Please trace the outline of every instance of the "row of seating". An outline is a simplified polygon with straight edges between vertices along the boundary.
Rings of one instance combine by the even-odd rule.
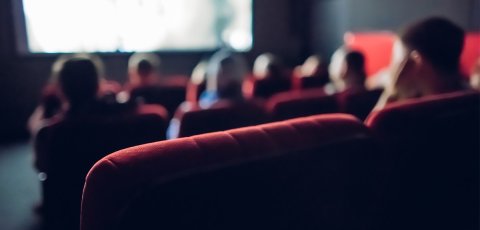
[[[383,90],[363,91],[347,91],[333,95],[328,95],[321,89],[309,89],[311,90],[294,91],[275,94],[270,99],[265,101],[253,100],[238,104],[230,103],[225,103],[217,105],[213,108],[205,110],[190,104],[193,108],[189,108],[188,112],[184,112],[180,109],[174,117],[179,120],[180,125],[178,135],[173,137],[185,137],[215,131],[219,131],[264,123],[268,121],[277,121],[299,117],[320,114],[341,112],[354,115],[363,120],[370,113],[381,94]]]
[[[387,229],[478,229],[479,204],[480,104],[480,94],[471,92],[458,92],[402,102],[372,113],[364,124],[351,115],[337,114],[315,116],[148,144],[122,150],[107,156],[95,164],[88,174],[84,187],[81,212],[81,230],[120,229]]]

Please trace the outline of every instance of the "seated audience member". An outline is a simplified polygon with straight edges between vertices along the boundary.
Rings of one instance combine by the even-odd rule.
[[[472,73],[470,79],[470,83],[471,87],[475,89],[480,91],[480,58],[478,58],[473,68]]]
[[[167,133],[167,138],[170,139],[178,137],[180,122],[180,118],[183,113],[196,109],[207,109],[227,103],[240,103],[244,101],[244,98],[242,92],[242,85],[246,72],[246,65],[243,57],[231,53],[227,51],[221,50],[213,55],[209,61],[207,68],[206,79],[206,91],[201,94],[197,105],[193,105],[190,103],[183,103],[178,109],[174,117],[171,121]]]
[[[414,98],[418,98],[426,96],[452,92],[466,89],[463,84],[460,69],[460,56],[463,48],[464,38],[464,30],[447,19],[436,17],[431,17],[409,25],[400,32],[394,44],[391,65],[392,74],[384,93],[378,103],[376,109],[380,109],[389,103]]]
[[[276,93],[289,90],[291,86],[290,85],[290,80],[286,75],[279,59],[279,58],[270,53],[266,53],[257,57],[254,63],[253,72],[253,78],[245,81],[244,88],[244,93],[246,98],[255,98],[253,97],[267,98],[271,96]]]
[[[56,116],[51,119],[45,119],[39,122],[41,126],[35,128],[39,129],[46,125],[59,121],[66,118],[81,118],[86,116],[99,115],[105,115],[118,114],[129,111],[132,109],[130,105],[112,104],[114,103],[107,102],[100,97],[100,80],[97,67],[92,60],[82,57],[74,57],[64,61],[58,73],[58,89],[63,101],[62,109]],[[46,171],[45,165],[42,161],[42,157],[36,156],[36,166],[39,171]]]
[[[332,91],[338,92],[351,91],[366,91],[365,84],[366,77],[365,64],[365,60],[364,56],[361,52],[347,49],[349,48],[341,47],[334,54],[330,63],[329,68],[330,80],[334,89]]]
[[[48,122],[38,132],[34,139],[35,167],[38,171],[42,182],[42,215],[46,229],[78,229],[79,206],[84,178],[94,163],[107,154],[128,147],[164,139],[167,116],[165,109],[159,106],[136,106],[132,104],[118,104],[103,100],[100,96],[100,80],[98,69],[92,60],[87,58],[73,57],[64,62],[58,74],[58,88],[65,101],[62,111]]]
[[[128,84],[126,88],[129,89],[146,86],[156,85],[159,83],[160,71],[160,66],[161,62],[159,58],[155,54],[147,53],[134,53],[130,58],[128,62],[128,72],[129,80]]]
[[[374,90],[367,90],[365,83],[366,79],[365,62],[364,56],[361,52],[349,49],[345,47],[341,47],[333,55],[329,68],[331,83],[324,88],[327,94],[335,94],[340,113],[341,112],[351,114],[362,120],[366,118],[377,102],[382,91],[378,89]]]
[[[231,53],[226,51],[220,51],[214,54],[210,60],[207,71],[207,80],[206,91],[200,96],[199,105],[202,109],[208,109],[216,104],[224,101],[235,102],[240,102],[244,100],[242,92],[242,84],[247,71],[246,65],[243,57]]]
[[[293,88],[297,90],[302,89],[323,87],[329,83],[329,79],[328,68],[327,64],[319,55],[313,55],[308,58],[305,61],[301,66],[296,68],[294,72],[293,80],[292,85],[293,83]]]
[[[186,89],[188,81],[188,78],[183,76],[165,78],[161,77],[160,61],[159,57],[152,53],[137,53],[132,55],[129,61],[129,81],[125,87],[125,91],[120,94],[118,98],[119,101],[129,101],[134,103],[147,104],[155,104],[165,106],[170,116],[186,98]]]
[[[27,125],[32,136],[52,118],[63,113],[67,104],[68,104],[59,84],[60,73],[67,61],[75,59],[82,59],[89,60],[94,66],[99,80],[98,87],[97,99],[109,104],[115,104],[115,94],[119,92],[121,88],[117,81],[107,80],[105,76],[104,65],[100,57],[90,54],[74,54],[72,55],[62,55],[53,64],[50,78],[48,83],[42,91],[39,105],[37,107],[34,112],[30,117]]]

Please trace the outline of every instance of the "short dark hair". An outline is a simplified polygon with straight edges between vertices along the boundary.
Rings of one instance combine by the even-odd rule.
[[[365,62],[365,58],[362,52],[354,50],[352,50],[347,52],[345,56],[345,63],[347,64],[348,68],[349,69],[355,72],[356,79],[353,79],[360,84],[364,84],[364,83],[366,79]]]
[[[97,70],[94,64],[91,60],[83,58],[72,58],[64,63],[59,75],[59,82],[63,93],[67,100],[72,104],[78,104],[84,101],[90,101],[96,97],[99,86],[99,80]]]
[[[345,61],[349,68],[350,68],[359,73],[365,74],[365,58],[362,52],[358,51],[349,51],[345,56]]]
[[[137,70],[139,75],[141,76],[145,76],[153,72],[154,68],[151,62],[145,59],[142,59],[138,64],[138,68]]]
[[[402,29],[399,34],[400,38],[405,45],[411,49],[415,49],[423,56],[428,59],[437,70],[450,74],[454,73],[458,73],[459,69],[460,57],[463,49],[465,33],[463,29],[447,19],[440,17],[430,17],[409,25]]]

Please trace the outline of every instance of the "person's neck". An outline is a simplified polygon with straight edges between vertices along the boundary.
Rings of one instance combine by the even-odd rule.
[[[438,74],[432,78],[428,78],[431,80],[427,83],[429,84],[423,84],[420,88],[419,87],[420,91],[419,93],[423,96],[447,93],[460,90],[462,89],[462,85],[460,81],[461,77],[459,73],[455,73],[453,74]]]

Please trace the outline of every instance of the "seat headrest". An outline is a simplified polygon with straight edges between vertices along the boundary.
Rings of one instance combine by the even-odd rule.
[[[360,137],[368,137],[368,130],[359,120],[350,115],[338,114],[333,114],[301,118],[280,122],[206,134],[148,144],[125,149],[109,155],[96,163],[87,176],[84,191],[82,206],[82,229],[97,229],[108,228],[113,223],[134,194],[147,187],[154,181],[168,181],[172,179],[189,175],[193,173],[207,171],[262,159],[266,159],[292,155],[302,151],[312,151],[339,142]],[[102,212],[102,218],[97,216]]]

